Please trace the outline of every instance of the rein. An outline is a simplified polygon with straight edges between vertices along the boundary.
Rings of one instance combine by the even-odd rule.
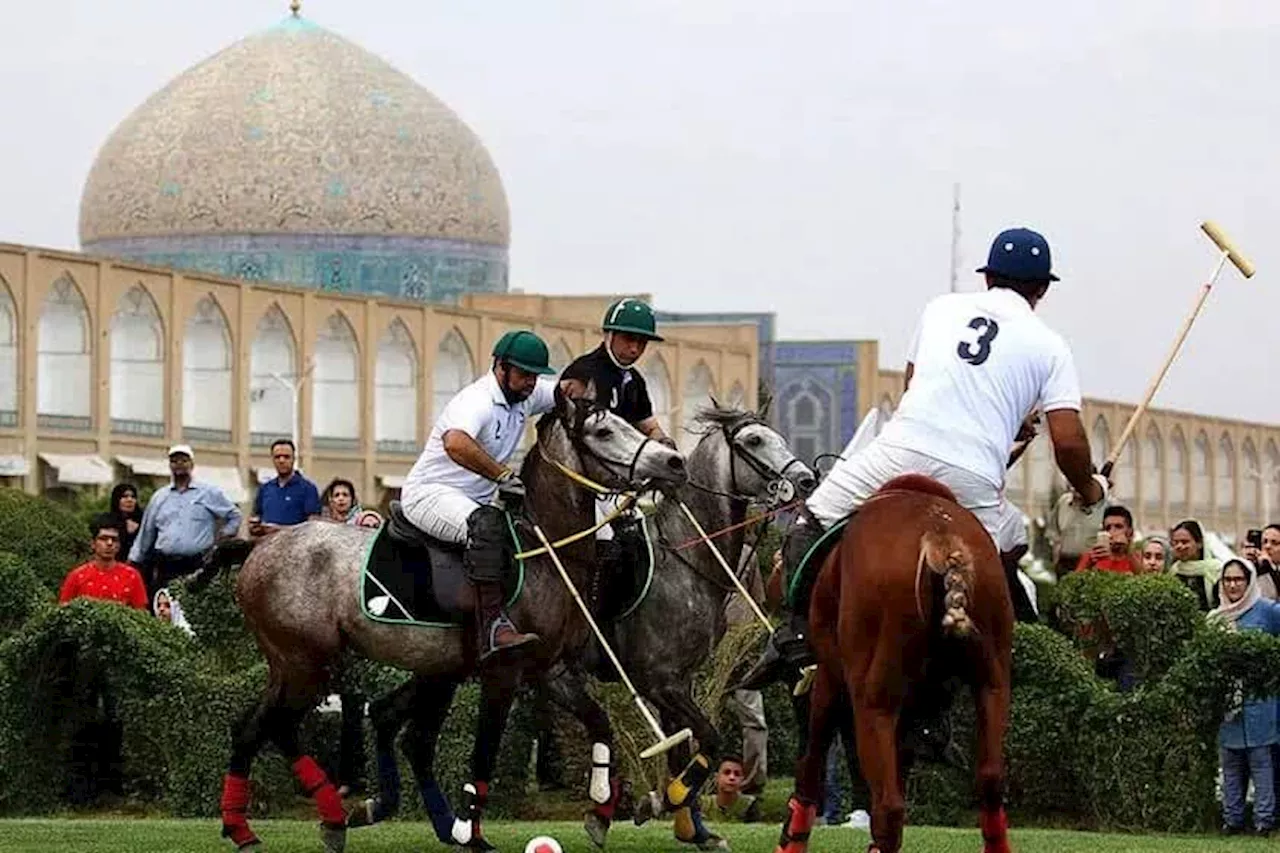
[[[690,481],[688,485],[702,492],[735,500],[752,501],[756,497],[741,492],[738,486],[737,465],[739,459],[766,482],[771,500],[783,502],[791,501],[795,493],[794,487],[785,475],[793,465],[804,463],[797,457],[793,457],[781,470],[777,470],[746,448],[736,443],[737,434],[749,426],[765,424],[754,417],[745,417],[733,427],[721,425],[720,429],[730,450],[730,492],[722,491]]]
[[[615,508],[601,521],[583,530],[565,537],[548,545],[517,553],[514,558],[523,560],[546,554],[552,549],[558,549],[592,536],[598,531],[630,510],[637,498],[637,494],[630,490],[611,489],[574,470],[548,454],[540,439],[536,444],[537,452],[543,461],[571,481],[601,496],[622,496]],[[596,460],[608,470],[614,471],[621,463],[606,459],[584,445],[580,446],[575,440],[574,445],[578,452]],[[646,437],[633,456],[627,468],[629,483],[633,481],[635,468],[644,449],[651,440]]]

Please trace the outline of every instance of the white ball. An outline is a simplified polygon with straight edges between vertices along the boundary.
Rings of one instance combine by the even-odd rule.
[[[528,842],[525,849],[525,853],[563,853],[561,846],[555,839],[547,836],[539,836]]]

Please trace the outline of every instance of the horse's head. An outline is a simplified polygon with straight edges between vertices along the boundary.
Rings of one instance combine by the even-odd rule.
[[[704,441],[698,447],[708,444],[708,452],[717,454],[713,462],[718,486],[712,487],[736,496],[766,500],[771,506],[789,502],[797,495],[807,497],[816,486],[817,480],[812,470],[792,452],[781,435],[768,425],[759,414],[715,406],[698,413],[696,420],[705,427],[709,436],[718,434],[723,440],[714,444]]]
[[[585,399],[575,400],[560,396],[555,415],[580,462],[581,473],[593,481],[612,489],[636,489],[649,485],[680,485],[688,480],[684,457],[676,450],[645,436],[625,420]]]

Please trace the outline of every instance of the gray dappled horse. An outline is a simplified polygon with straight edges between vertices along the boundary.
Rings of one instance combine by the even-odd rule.
[[[437,732],[457,685],[476,670],[475,631],[382,623],[367,618],[362,611],[360,586],[365,552],[375,531],[316,521],[279,531],[235,554],[209,561],[197,585],[250,549],[236,582],[236,598],[269,666],[268,685],[261,700],[233,732],[233,753],[222,796],[223,834],[244,850],[260,843],[247,824],[251,760],[269,740],[287,757],[307,794],[315,799],[322,823],[322,838],[327,852],[344,849],[346,817],[336,790],[313,760],[302,752],[296,735],[300,721],[324,693],[332,670],[344,651],[412,672],[424,689],[414,709],[420,733]],[[595,494],[572,480],[557,464],[610,488],[629,489],[642,483],[681,484],[686,478],[684,458],[675,450],[646,438],[619,417],[561,398],[557,409],[539,421],[536,446],[527,454],[520,474],[528,489],[525,515],[536,520],[552,542],[591,527],[595,524]],[[496,659],[482,669],[481,712],[473,755],[473,784],[468,786],[467,820],[455,820],[433,778],[434,738],[410,745],[409,756],[440,841],[486,850],[479,820],[520,669],[544,670],[566,650],[582,647],[587,627],[555,569],[545,557],[527,560],[522,594],[509,611],[516,623],[542,639],[507,660]],[[558,550],[576,584],[584,584],[593,567],[594,541],[591,537]]]
[[[703,826],[697,805],[697,795],[719,756],[719,733],[693,699],[693,680],[725,633],[725,597],[738,594],[706,543],[681,548],[700,537],[678,504],[686,503],[708,535],[742,523],[752,501],[775,505],[808,495],[817,484],[813,471],[794,455],[782,437],[754,413],[718,408],[701,411],[696,419],[704,435],[687,459],[689,482],[661,500],[648,525],[654,542],[654,572],[647,594],[625,617],[613,621],[610,633],[616,654],[641,694],[658,709],[665,732],[691,727],[700,751],[691,757],[687,742],[668,752],[668,767],[673,779],[666,792],[665,806],[674,811],[676,839],[701,846],[719,842]],[[618,679],[611,664],[591,642],[576,662],[566,655],[566,665],[548,674],[552,697],[584,723],[594,744],[594,758],[612,756],[612,733],[607,716],[587,691],[584,671],[606,682]],[[586,815],[586,829],[593,842],[603,847],[620,786],[604,777],[605,768],[593,768],[591,795],[596,807]],[[739,527],[714,541],[731,567],[738,568],[744,545],[745,531]]]
[[[663,498],[649,524],[656,558],[648,593],[625,617],[606,627],[617,655],[641,693],[659,709],[666,732],[689,726],[699,740],[700,755],[691,762],[687,746],[667,754],[672,775],[678,778],[689,764],[680,784],[688,790],[676,811],[678,839],[701,844],[711,839],[697,815],[696,796],[706,769],[718,751],[719,735],[691,697],[693,677],[725,632],[725,597],[737,593],[706,545],[679,548],[698,536],[673,498]],[[756,414],[716,407],[697,416],[705,434],[688,458],[689,482],[673,494],[687,504],[709,535],[744,521],[750,501],[786,502],[795,491],[805,496],[817,484],[813,472],[793,455],[783,439]],[[555,701],[584,723],[594,743],[590,795],[596,806],[586,815],[586,830],[596,844],[603,845],[620,790],[619,780],[610,778],[609,766],[613,757],[613,734],[607,714],[587,691],[586,672],[610,682],[618,676],[589,635],[576,652],[570,651],[543,680]],[[352,827],[379,821],[395,811],[399,802],[399,777],[394,771],[395,737],[423,694],[434,688],[416,679],[371,704],[370,715],[377,738],[380,792],[352,814]],[[731,566],[738,566],[745,536],[740,527],[715,541]],[[405,743],[409,750],[424,740],[417,735]],[[426,742],[433,742],[438,730],[426,733]]]

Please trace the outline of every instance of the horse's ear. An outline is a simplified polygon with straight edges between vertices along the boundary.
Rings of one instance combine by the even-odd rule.
[[[772,395],[766,395],[759,404],[757,414],[761,420],[767,422],[773,399]]]
[[[713,409],[718,411],[722,409],[721,405],[714,395],[708,395],[712,405]]]

